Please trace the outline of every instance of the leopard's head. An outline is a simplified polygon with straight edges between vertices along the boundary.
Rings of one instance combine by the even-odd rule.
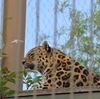
[[[22,63],[25,67],[26,69],[35,70],[39,71],[40,73],[44,73],[43,72],[50,62],[51,58],[52,49],[45,40],[42,45],[43,46],[39,46],[32,49],[28,52],[22,61]]]

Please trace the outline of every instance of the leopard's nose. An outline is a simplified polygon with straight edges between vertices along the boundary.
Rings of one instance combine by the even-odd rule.
[[[24,59],[22,62],[23,66],[24,65],[26,61]]]

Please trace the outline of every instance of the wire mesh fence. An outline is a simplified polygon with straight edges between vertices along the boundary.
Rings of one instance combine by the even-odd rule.
[[[23,90],[29,90],[34,87],[39,86],[43,86],[40,84],[44,83],[47,87],[46,83],[47,84],[46,80],[51,82],[54,83],[60,83],[58,84],[60,87],[57,86],[56,88],[71,87],[75,87],[79,86],[80,87],[85,86],[89,86],[90,92],[89,90],[88,99],[92,99],[92,86],[97,84],[91,84],[87,85],[82,83],[80,79],[81,79],[81,76],[84,76],[83,78],[86,82],[89,78],[90,82],[98,82],[98,86],[100,84],[99,82],[100,76],[99,78],[100,71],[99,66],[100,68],[100,59],[99,55],[100,47],[100,43],[99,41],[100,37],[99,33],[100,27],[99,28],[100,20],[99,18],[100,14],[100,0],[81,0],[83,1],[77,0],[30,0],[26,0],[26,20],[25,37],[25,41],[18,39],[20,42],[24,42],[25,46],[24,49],[24,56],[27,55],[31,55],[30,53],[26,54],[30,49],[34,48],[37,46],[46,45],[47,48],[48,46],[48,50],[52,50],[53,57],[54,63],[52,63],[53,67],[52,66],[52,71],[55,79],[59,70],[60,74],[62,71],[63,65],[62,67],[63,62],[61,58],[61,62],[62,69],[61,67],[57,72],[56,64],[57,66],[56,60],[58,63],[57,59],[58,55],[60,57],[57,53],[55,49],[53,51],[53,48],[59,49],[62,52],[69,56],[68,60],[66,57],[68,63],[72,62],[71,63],[71,64],[72,65],[68,64],[65,66],[70,65],[70,68],[66,66],[67,70],[69,68],[71,72],[71,74],[73,78],[70,78],[66,86],[65,82],[61,82],[61,78],[63,78],[63,76],[58,77],[57,80],[58,82],[56,82],[56,79],[50,80],[48,75],[45,75],[45,69],[44,73],[38,73],[35,71],[27,73],[27,71],[19,71],[24,74],[23,81]],[[75,60],[77,60],[78,61],[76,65],[80,66],[84,66],[84,67],[89,68],[89,70],[94,72],[89,72],[90,75],[88,77],[83,74],[84,75],[81,75],[84,71],[80,68],[75,71]],[[38,63],[39,52],[37,47],[34,56],[35,54],[35,59],[36,71],[38,68]],[[19,61],[20,53],[21,52],[17,53],[16,58],[17,63],[16,68],[17,71],[20,70],[20,67],[17,67]],[[20,23],[22,19],[20,19],[21,11],[20,12],[21,7],[21,3],[19,1],[19,12],[18,19],[19,19],[18,23]],[[51,99],[55,99],[55,97],[56,89],[52,88],[49,86],[52,90],[52,94]],[[74,91],[75,90],[71,89],[70,94],[70,99],[74,99]],[[21,24],[20,27],[18,24],[18,33],[19,39],[22,35],[20,31],[21,29]],[[37,90],[33,90],[33,94],[34,94],[33,98],[36,99],[37,97]],[[1,37],[2,37],[3,30],[1,28],[0,33]],[[19,82],[18,81],[15,88],[18,88],[19,84]],[[67,73],[64,71],[65,75],[68,76],[69,70]],[[78,79],[77,78],[79,74],[79,77],[80,83],[78,83]],[[47,41],[49,43],[44,44],[43,41]],[[21,46],[17,46],[17,50],[19,50]],[[40,57],[41,57],[46,54],[42,53]],[[43,76],[44,81],[40,80],[43,78],[40,76]],[[94,81],[94,75],[97,77]],[[1,16],[0,20],[4,19]],[[32,53],[35,52],[33,50],[31,50]],[[0,24],[0,27],[4,26]],[[23,61],[23,65],[25,62],[27,61]],[[43,66],[44,62],[43,60],[42,64]],[[64,83],[60,86],[59,84]],[[0,38],[0,40],[3,39],[3,38]],[[82,72],[80,73],[79,72],[80,70]],[[0,9],[2,12],[4,11]],[[0,52],[1,54],[4,52]],[[31,67],[33,69],[32,64]],[[15,97],[16,99],[19,97]],[[11,16],[10,18],[7,19],[11,19]],[[66,62],[65,59],[64,62]],[[46,60],[49,61],[51,60]],[[80,63],[81,65],[78,64]],[[69,61],[70,58],[70,62]]]

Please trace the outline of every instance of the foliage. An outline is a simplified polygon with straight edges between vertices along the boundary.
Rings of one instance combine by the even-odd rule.
[[[32,78],[32,74],[31,75],[25,70],[24,71],[20,71],[20,73],[23,73],[23,83],[26,85],[27,90],[32,88],[32,87],[35,87],[39,85],[41,85],[41,81],[43,80],[41,78],[42,76],[36,76],[36,77],[33,76]],[[37,71],[31,71],[31,73],[36,74],[38,73]],[[33,78],[34,77],[34,78]]]
[[[0,95],[4,96],[5,95],[10,95],[15,93],[15,90],[13,90],[8,87],[6,87],[6,84],[9,82],[13,83],[14,84],[15,84],[16,72],[10,72],[10,69],[9,71],[7,67],[2,67],[0,73],[1,73],[0,76]]]
[[[26,70],[20,71],[18,72],[14,71],[16,72],[12,72],[7,68],[9,67],[1,67],[0,72],[0,94],[2,99],[4,97],[2,96],[14,94],[15,92],[19,93],[19,91],[13,90],[5,85],[9,82],[15,84],[16,84],[16,82],[15,78],[18,78],[23,79],[23,83],[26,84],[27,88],[28,89],[37,85],[41,85],[41,76],[37,76],[37,77],[33,79],[28,73]],[[6,53],[2,53],[2,55],[8,55]],[[23,74],[23,77],[19,76],[19,74]],[[38,73],[35,71],[33,71],[33,73]]]
[[[65,15],[66,17],[66,22],[68,17],[69,21],[69,27],[67,27],[63,25],[63,30],[61,27],[60,31],[60,35],[61,33],[63,34],[59,37],[58,35],[58,39],[60,39],[61,36],[64,36],[66,42],[59,47],[64,53],[68,52],[68,55],[72,57],[81,63],[88,68],[90,67],[91,68],[92,66],[92,70],[96,73],[100,74],[100,42],[99,43],[100,37],[100,17],[99,19],[100,13],[100,0],[96,0],[96,2],[94,4],[94,8],[93,13],[87,12],[81,10],[81,11],[78,9],[74,9],[73,11],[73,8],[70,2],[70,0],[64,0],[63,2],[59,3],[59,13],[61,13]],[[58,34],[59,36],[59,32],[58,30]],[[68,28],[71,27],[71,29]],[[67,14],[66,12],[67,10]],[[63,31],[64,30],[66,31]]]
[[[14,79],[16,76],[16,72],[10,72],[10,69],[9,71],[7,67],[1,67],[0,70],[0,95],[5,96],[3,95],[8,95],[16,93],[15,92],[15,90],[13,90],[8,87],[6,87],[6,85],[9,81],[10,82],[15,84],[15,79]],[[8,55],[5,53],[0,53],[3,55]]]
[[[6,53],[2,53],[2,55],[8,55]]]
[[[2,95],[2,96],[14,94],[14,93],[18,91],[13,90],[8,87],[6,87],[6,85],[9,81],[10,82],[14,84],[16,84],[15,78],[17,77],[23,79],[23,83],[26,84],[27,90],[33,87],[35,87],[39,85],[41,85],[41,76],[38,76],[33,79],[28,73],[26,70],[21,71],[17,72],[12,72],[6,67],[2,67],[1,71],[0,72],[1,72],[0,79],[0,95]],[[23,77],[21,77],[17,74],[23,74]],[[38,73],[36,71],[32,71],[32,73]]]
[[[21,71],[17,72],[12,72],[6,67],[2,67],[1,71],[0,72],[1,72],[0,79],[0,95],[4,95],[2,96],[6,95],[10,95],[15,93],[16,92],[18,91],[13,90],[8,87],[6,87],[6,85],[9,81],[10,82],[14,84],[16,84],[15,78],[17,77],[23,79],[23,83],[26,84],[27,90],[30,88],[40,85],[41,85],[41,76],[38,76],[33,79],[28,73],[26,70]],[[18,74],[23,74],[23,77],[18,76]],[[34,73],[38,73],[36,71],[32,71]]]
[[[63,0],[59,2],[58,9],[58,14],[62,15],[64,19],[62,20],[59,21],[61,21],[60,25],[58,24],[57,24],[59,28],[57,32],[57,46],[58,48],[69,56],[70,56],[81,63],[82,65],[88,67],[86,68],[92,67],[93,72],[100,74],[100,41],[100,22],[100,0],[96,0],[93,5],[93,13],[91,13],[91,10],[87,10],[84,5],[82,8],[82,10],[81,11],[78,7],[77,8],[78,4],[76,5],[75,10],[72,5],[72,1],[68,0]],[[46,36],[40,37],[44,39],[41,40],[40,38],[40,41],[46,40],[49,36],[50,39],[47,41],[51,42],[52,36],[50,36],[50,34],[45,33]],[[60,16],[58,17],[61,19]],[[87,4],[86,6],[88,6]]]

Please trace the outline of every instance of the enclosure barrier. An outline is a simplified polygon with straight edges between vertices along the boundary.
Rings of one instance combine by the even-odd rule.
[[[27,44],[25,47],[26,48],[28,53],[28,48],[33,47],[34,44],[36,46],[34,47],[41,45],[39,44],[45,40],[46,40],[56,48],[56,47],[61,46],[62,48],[66,47],[67,51],[66,53],[69,53],[71,57],[75,56],[81,58],[79,57],[87,58],[90,69],[91,71],[94,64],[93,63],[93,58],[99,56],[97,52],[95,56],[93,52],[93,44],[96,45],[99,41],[98,36],[98,34],[94,40],[93,34],[96,27],[93,28],[94,24],[94,0],[90,0],[89,5],[90,3],[90,13],[86,15],[89,16],[88,22],[84,23],[87,19],[82,18],[83,16],[78,11],[76,14],[77,8],[76,1],[79,1],[77,0],[71,0],[71,6],[69,6],[69,10],[72,9],[69,14],[68,12],[67,14],[68,9],[65,9],[65,12],[61,11],[68,6],[66,2],[68,1],[66,0],[60,5],[63,7],[59,8],[59,3],[64,0],[48,0],[49,2],[45,0],[4,0],[4,14],[3,21],[4,19],[3,28],[2,38],[3,44],[4,46],[2,51],[8,54],[7,56],[3,57],[2,64],[3,65],[8,67],[12,71],[23,70],[23,66],[22,66],[21,62],[24,56],[24,43],[26,42]],[[100,86],[95,87],[89,86],[90,87],[64,88],[53,89],[33,90],[23,91],[17,95],[17,91],[14,95],[4,97],[7,99],[28,99],[26,98],[33,99],[100,99]],[[87,54],[82,55],[85,50],[81,49],[80,49],[82,44],[79,39],[80,32],[84,38],[84,42],[88,37],[90,46],[88,47],[89,53]],[[22,90],[22,84],[23,84],[22,80],[16,79],[16,85],[8,84],[9,87],[16,90]],[[76,29],[80,31],[75,31],[76,27],[76,22],[78,18],[83,19],[78,21],[83,22],[83,26],[80,22],[78,25],[80,26]],[[70,41],[71,45],[68,46],[66,42],[67,42]],[[17,41],[21,41],[23,42],[16,43],[16,39]],[[25,14],[29,11],[31,11],[31,13]],[[83,7],[87,1],[83,0],[85,2],[84,3]],[[70,16],[70,20],[66,18]],[[95,23],[99,22],[95,19]],[[97,59],[95,65],[97,66]],[[47,6],[51,6],[46,9]],[[32,21],[29,24],[28,21]],[[89,26],[88,29],[85,26]],[[27,20],[26,25],[25,24],[25,20],[26,22]],[[24,38],[25,34],[27,36]],[[83,31],[83,29],[86,29],[86,30]],[[65,44],[65,46],[61,45]],[[82,50],[83,52],[79,52]],[[100,63],[99,59],[98,57],[98,60]],[[97,13],[97,14],[95,16],[99,14]],[[98,26],[100,26],[99,23]],[[97,48],[99,48],[98,45]],[[44,3],[47,2],[46,4]],[[63,17],[60,16],[62,15]],[[27,18],[25,17],[28,16]],[[62,38],[61,36],[62,33]],[[84,37],[86,36],[87,38]],[[42,38],[44,37],[45,39]],[[1,64],[0,67],[1,69]],[[27,11],[26,10],[27,7]]]
[[[92,99],[100,99],[100,86],[96,86],[98,87],[93,87],[89,90],[89,87],[80,87],[74,88],[76,87],[72,88],[61,88],[55,89],[55,99],[70,99],[70,93],[73,92],[73,95],[74,99],[88,99],[89,97],[89,91],[91,91],[92,93]],[[36,90],[37,95],[36,98],[37,99],[51,99],[52,91],[52,89],[46,89],[42,90]],[[33,95],[33,90],[28,90],[30,91],[23,91],[22,93],[18,94],[17,93],[18,99],[33,99],[34,93]],[[6,99],[14,99],[15,95],[10,96],[6,97]]]

